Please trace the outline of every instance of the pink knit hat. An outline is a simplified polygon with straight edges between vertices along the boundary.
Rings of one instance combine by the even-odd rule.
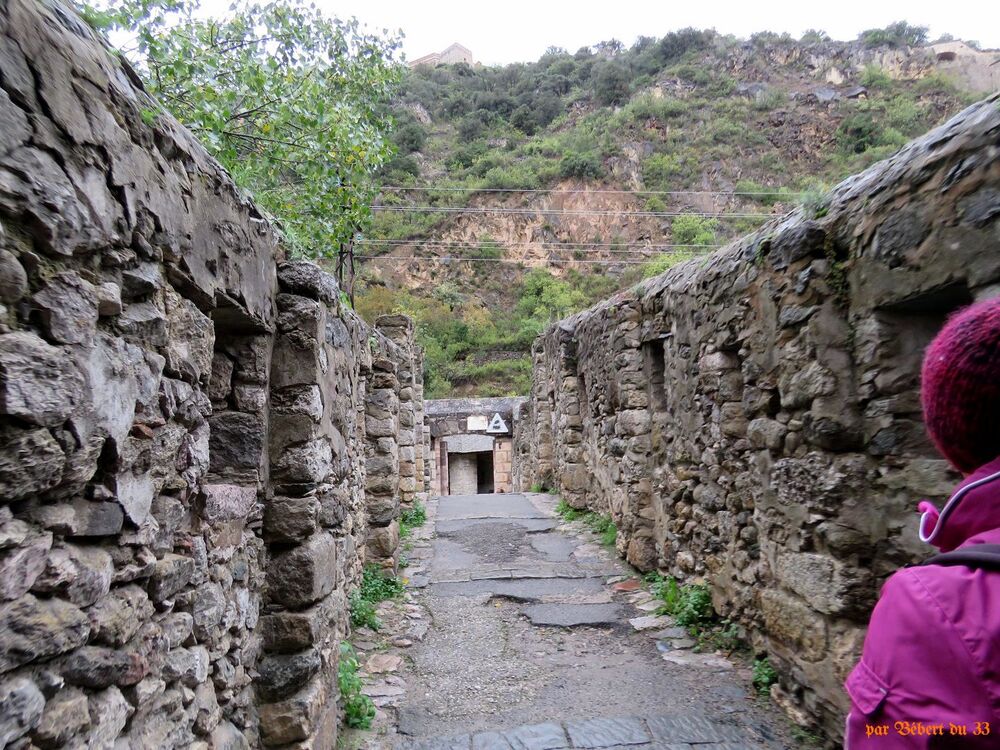
[[[959,311],[951,317],[926,350],[923,364],[921,392],[925,423],[929,434],[940,453],[955,467],[966,475],[1000,456],[1000,297],[971,305]]]

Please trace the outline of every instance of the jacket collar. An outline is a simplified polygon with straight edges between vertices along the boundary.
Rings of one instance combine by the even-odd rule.
[[[922,501],[917,508],[922,512],[919,529],[920,538],[946,552],[957,548],[972,536],[1000,527],[1000,456],[993,461],[981,467],[967,477],[957,488],[941,511],[927,500]]]

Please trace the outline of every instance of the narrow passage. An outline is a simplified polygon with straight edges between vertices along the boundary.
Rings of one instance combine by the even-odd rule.
[[[644,591],[620,591],[614,585],[635,572],[586,533],[562,523],[553,511],[557,498],[533,493],[447,496],[429,504],[430,543],[423,551],[416,549],[409,578],[417,588],[413,600],[427,610],[432,624],[423,639],[405,650],[406,665],[399,674],[406,690],[396,704],[398,720],[392,747],[410,750],[555,750],[559,748],[628,748],[632,750],[770,748],[787,747],[786,724],[767,702],[754,697],[747,665],[718,655],[694,653],[688,633],[651,613],[657,606]]]

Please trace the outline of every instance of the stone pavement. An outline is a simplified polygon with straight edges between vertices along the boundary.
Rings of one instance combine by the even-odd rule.
[[[697,653],[686,633],[655,613],[656,605],[647,592],[632,585],[613,585],[636,573],[579,524],[563,524],[554,512],[556,498],[533,493],[443,497],[428,504],[430,530],[411,552],[410,593],[430,621],[425,637],[405,649],[406,663],[396,678],[405,688],[382,708],[395,714],[395,734],[384,735],[377,746],[405,750],[555,750],[565,748],[617,748],[635,750],[694,748],[761,750],[793,746],[786,738],[787,724],[767,701],[753,697],[749,669],[720,655]]]
[[[504,731],[493,731],[416,741],[401,745],[409,750],[560,750],[565,749],[616,750],[755,750],[761,745],[751,743],[740,729],[719,724],[704,717],[657,716],[644,719],[636,717],[604,718],[523,726]]]

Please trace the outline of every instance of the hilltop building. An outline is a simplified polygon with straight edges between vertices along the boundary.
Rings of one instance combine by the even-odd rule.
[[[439,65],[463,63],[470,65],[474,64],[473,52],[459,43],[453,43],[444,50],[440,52],[430,53],[410,62],[409,65],[412,68],[422,65],[426,65],[434,67]]]

